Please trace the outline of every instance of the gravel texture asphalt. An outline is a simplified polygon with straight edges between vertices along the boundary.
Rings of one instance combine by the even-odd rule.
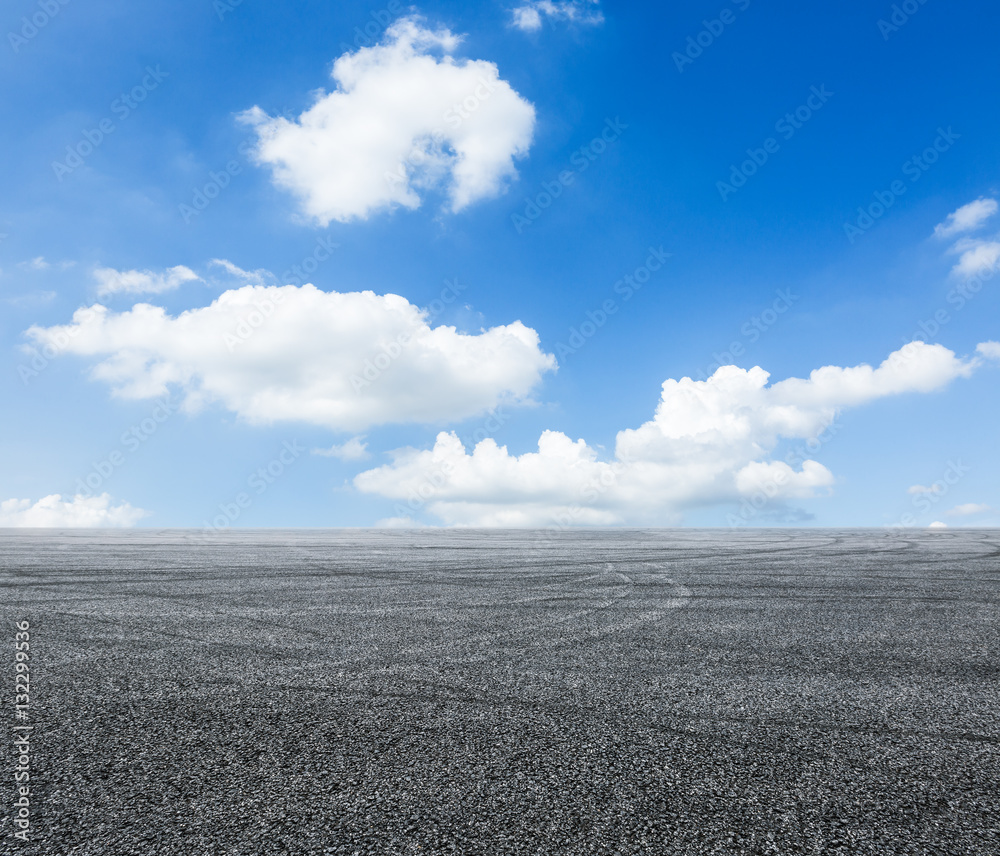
[[[311,854],[972,854],[1000,854],[1000,531],[665,530],[568,532],[384,531],[107,532],[0,531],[0,621],[4,668],[0,854],[69,856]],[[30,833],[28,843],[14,838],[14,622],[30,621]]]

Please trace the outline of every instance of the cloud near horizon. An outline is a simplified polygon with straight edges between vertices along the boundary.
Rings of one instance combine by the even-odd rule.
[[[396,500],[395,516],[403,520],[424,509],[449,526],[663,525],[677,523],[685,510],[762,496],[780,506],[790,500],[814,496],[834,485],[834,476],[825,466],[803,455],[771,458],[781,439],[812,440],[806,448],[813,450],[843,409],[901,393],[938,391],[956,378],[969,376],[982,362],[982,357],[959,358],[945,347],[916,341],[901,347],[876,368],[866,365],[844,368],[830,365],[813,371],[807,379],[791,378],[768,386],[769,374],[761,368],[721,367],[706,381],[666,379],[654,418],[637,428],[619,431],[612,460],[601,460],[598,449],[555,430],[542,432],[537,451],[514,456],[492,439],[483,440],[469,453],[454,433],[440,432],[431,450],[397,449],[390,464],[360,473],[353,482],[360,491]]]
[[[965,503],[955,506],[944,513],[949,516],[971,516],[994,511],[992,507],[984,503]]]
[[[34,503],[29,499],[11,499],[0,502],[0,527],[53,528],[126,528],[134,526],[139,520],[148,515],[147,511],[132,506],[126,502],[115,505],[110,495],[106,493],[95,496],[78,495],[65,499],[59,494],[48,495]]]
[[[381,44],[342,55],[333,65],[334,92],[320,92],[313,105],[294,120],[270,116],[256,106],[240,115],[257,133],[256,162],[272,169],[274,183],[298,196],[304,214],[321,224],[367,218],[376,211],[400,207],[415,209],[432,188],[447,194],[449,210],[456,213],[476,201],[498,195],[517,173],[513,161],[528,154],[535,125],[535,108],[500,77],[496,64],[482,60],[456,60],[453,55],[461,39],[446,29],[429,30],[415,17],[405,17],[390,25]]]
[[[398,295],[370,292],[325,292],[310,284],[278,286],[249,285],[226,291],[208,306],[171,316],[161,307],[142,302],[120,313],[99,304],[76,311],[70,324],[48,327],[32,326],[25,335],[38,347],[49,345],[58,353],[100,359],[90,375],[110,385],[115,395],[130,399],[156,398],[178,390],[189,413],[216,402],[252,423],[298,421],[352,433],[380,424],[453,422],[491,410],[503,403],[525,403],[545,373],[556,369],[555,357],[540,350],[538,333],[518,321],[468,334],[449,326],[430,326],[428,313]]]

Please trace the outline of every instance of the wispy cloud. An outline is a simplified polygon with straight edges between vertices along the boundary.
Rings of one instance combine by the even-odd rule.
[[[97,268],[93,274],[97,284],[97,295],[103,297],[119,294],[156,294],[175,289],[183,283],[200,280],[199,276],[186,266],[178,265],[159,272],[148,270],[129,270],[121,271],[111,268]]]
[[[585,25],[597,25],[603,23],[604,18],[599,5],[599,0],[566,0],[566,2],[552,2],[552,0],[530,0],[512,9],[512,25],[522,31],[531,32],[539,30],[542,26],[545,19],[568,22]]]
[[[995,199],[982,197],[974,201],[962,206],[952,213],[941,223],[936,226],[934,232],[935,236],[941,238],[948,238],[961,233],[977,229],[998,210],[998,204]]]
[[[27,307],[44,305],[52,302],[56,296],[56,292],[52,291],[37,291],[3,298],[4,302],[10,305],[20,307]]]
[[[62,270],[66,270],[74,266],[76,262],[70,261],[50,262],[43,256],[37,256],[30,260],[18,263],[18,267],[25,270],[42,271],[46,271],[51,269]]]
[[[935,227],[934,234],[940,238],[949,238],[959,235],[964,235],[952,244],[948,251],[959,256],[959,261],[952,267],[952,274],[966,278],[970,278],[996,269],[1000,260],[1000,241],[995,237],[973,237],[966,234],[982,227],[984,223],[994,215],[998,209],[997,200],[990,198],[982,197],[957,209]]]
[[[964,277],[971,277],[989,270],[995,269],[1000,261],[1000,241],[994,240],[967,238],[959,239],[952,247],[950,251],[959,254],[959,259],[952,269],[954,274]]]
[[[274,284],[276,280],[273,274],[269,271],[265,269],[257,269],[253,271],[248,271],[241,268],[229,260],[225,259],[214,258],[210,260],[209,264],[214,267],[222,268],[234,278],[240,280],[242,283],[256,285]]]
[[[991,512],[994,510],[990,505],[979,503],[967,503],[958,505],[944,513],[950,516],[971,516]]]
[[[354,437],[342,444],[338,445],[333,445],[327,448],[321,449],[313,449],[312,454],[320,456],[337,458],[344,461],[355,461],[367,459],[370,455],[367,450],[367,443],[363,442],[363,437]]]

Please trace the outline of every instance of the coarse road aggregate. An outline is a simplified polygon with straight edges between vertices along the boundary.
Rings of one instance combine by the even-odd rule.
[[[29,841],[13,839],[15,747],[10,726],[2,728],[0,854],[67,856],[322,854],[718,854],[999,854],[1000,839],[1000,530],[710,530],[664,529],[544,532],[454,530],[0,531],[0,643],[4,650],[3,723],[14,725],[14,622],[30,621],[31,816]]]

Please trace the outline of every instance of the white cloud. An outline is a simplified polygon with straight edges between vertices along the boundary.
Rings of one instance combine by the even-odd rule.
[[[29,293],[3,298],[3,302],[14,306],[22,307],[37,306],[47,304],[53,301],[57,295],[55,291],[37,291]]]
[[[758,367],[748,370],[726,365],[704,381],[667,379],[653,419],[639,427],[618,432],[613,459],[607,462],[587,443],[553,431],[543,432],[536,451],[517,456],[487,438],[468,453],[455,433],[440,432],[432,450],[402,449],[394,453],[392,463],[359,474],[353,482],[359,490],[396,500],[399,517],[425,508],[449,525],[522,526],[675,522],[682,511],[703,505],[729,503],[759,496],[780,502],[814,495],[833,485],[834,477],[824,465],[803,456],[770,459],[781,438],[813,439],[822,435],[843,408],[906,392],[930,392],[972,372],[980,360],[958,358],[943,346],[914,342],[898,350],[876,368],[865,365],[848,368],[829,366],[816,370],[806,379],[793,378],[768,386],[768,373]]]
[[[1000,242],[993,240],[963,238],[956,242],[950,250],[959,255],[959,260],[952,269],[953,274],[967,278],[990,271],[995,271],[1000,261]]]
[[[355,461],[367,459],[370,455],[367,450],[367,445],[361,437],[354,437],[342,444],[336,444],[324,449],[313,449],[311,454],[327,457],[333,457],[345,461]]]
[[[951,237],[960,233],[974,230],[979,227],[998,210],[998,203],[994,198],[980,198],[965,205],[948,215],[945,221],[935,226],[934,235],[941,238]]]
[[[533,136],[535,109],[501,78],[495,64],[484,60],[457,60],[452,56],[461,39],[446,29],[431,31],[411,17],[398,20],[386,31],[384,43],[343,55],[332,66],[336,90],[318,95],[314,104],[295,120],[272,117],[256,106],[240,116],[259,134],[255,154],[258,163],[272,167],[275,183],[298,196],[305,214],[326,226],[331,220],[346,221],[398,206],[416,209],[427,191],[440,188],[447,194],[451,211],[459,211],[475,201],[500,194],[507,180],[517,175],[513,160],[526,155]]]
[[[615,481],[614,464],[598,461],[596,452],[581,440],[574,442],[561,432],[547,431],[541,435],[537,452],[515,457],[490,439],[482,440],[469,455],[455,433],[440,432],[433,449],[424,451],[410,449],[397,452],[392,464],[359,474],[353,482],[359,489],[405,502],[412,500],[420,507],[424,500],[431,499],[430,511],[450,525],[503,526],[528,526],[548,524],[562,515],[573,514],[591,482]],[[616,523],[619,517],[613,509],[580,507],[577,522],[587,524]]]
[[[928,494],[935,494],[940,492],[944,489],[942,485],[934,484],[927,486],[917,484],[909,487],[907,492],[911,495]]]
[[[1000,361],[1000,341],[987,341],[977,345],[977,351],[983,358]]]
[[[993,511],[992,507],[986,504],[978,503],[965,503],[957,506],[945,512],[948,516],[970,516]]]
[[[937,530],[946,529],[949,527],[946,523],[939,521],[934,521],[929,524],[927,528]]]
[[[272,273],[265,269],[257,269],[253,271],[248,271],[239,267],[228,259],[210,259],[209,264],[214,267],[218,267],[224,269],[233,278],[249,284],[257,285],[276,284],[276,279]]]
[[[375,424],[459,420],[490,409],[503,402],[526,401],[544,373],[556,369],[555,357],[540,350],[537,332],[518,321],[469,335],[449,326],[430,327],[427,312],[392,294],[324,292],[309,284],[302,286],[248,286],[224,292],[211,305],[170,316],[161,308],[143,302],[119,314],[99,304],[76,312],[70,325],[30,328],[26,334],[37,346],[51,345],[59,352],[101,359],[91,375],[111,385],[115,394],[132,399],[160,397],[175,387],[183,393],[185,410],[192,411],[207,403],[218,402],[249,421],[260,424],[290,419],[355,433]]]
[[[97,284],[97,295],[101,297],[122,293],[129,294],[154,294],[172,290],[187,282],[200,280],[200,277],[186,266],[178,265],[159,273],[148,270],[131,270],[119,271],[112,268],[96,268],[93,274]]]
[[[418,522],[409,517],[395,517],[393,518],[388,518],[378,521],[375,525],[376,528],[402,529],[429,528],[426,524]]]
[[[108,528],[131,527],[149,513],[124,502],[114,506],[109,494],[105,493],[98,496],[77,495],[64,500],[60,494],[49,495],[33,503],[28,499],[11,499],[0,502],[0,527],[21,527],[86,528]]]
[[[952,273],[958,276],[968,278],[989,272],[995,272],[1000,262],[1000,240],[965,236],[960,238],[951,245],[949,252],[959,255],[959,259],[952,269]],[[980,198],[958,209],[947,217],[945,221],[935,227],[935,236],[945,238],[976,230],[999,209],[996,199],[989,198]]]
[[[18,267],[29,270],[42,271],[50,270],[54,267],[59,270],[66,270],[74,266],[76,262],[70,261],[64,261],[55,263],[51,263],[42,256],[38,256],[28,261],[19,263]]]
[[[541,14],[537,8],[533,5],[526,5],[515,8],[512,12],[512,22],[514,26],[521,30],[530,32],[539,30],[542,25],[542,19]]]
[[[580,24],[593,25],[602,23],[604,19],[599,7],[599,0],[568,0],[564,2],[552,2],[552,0],[530,0],[512,10],[512,25],[524,31],[536,31],[540,29],[545,17],[555,21],[562,20]]]

